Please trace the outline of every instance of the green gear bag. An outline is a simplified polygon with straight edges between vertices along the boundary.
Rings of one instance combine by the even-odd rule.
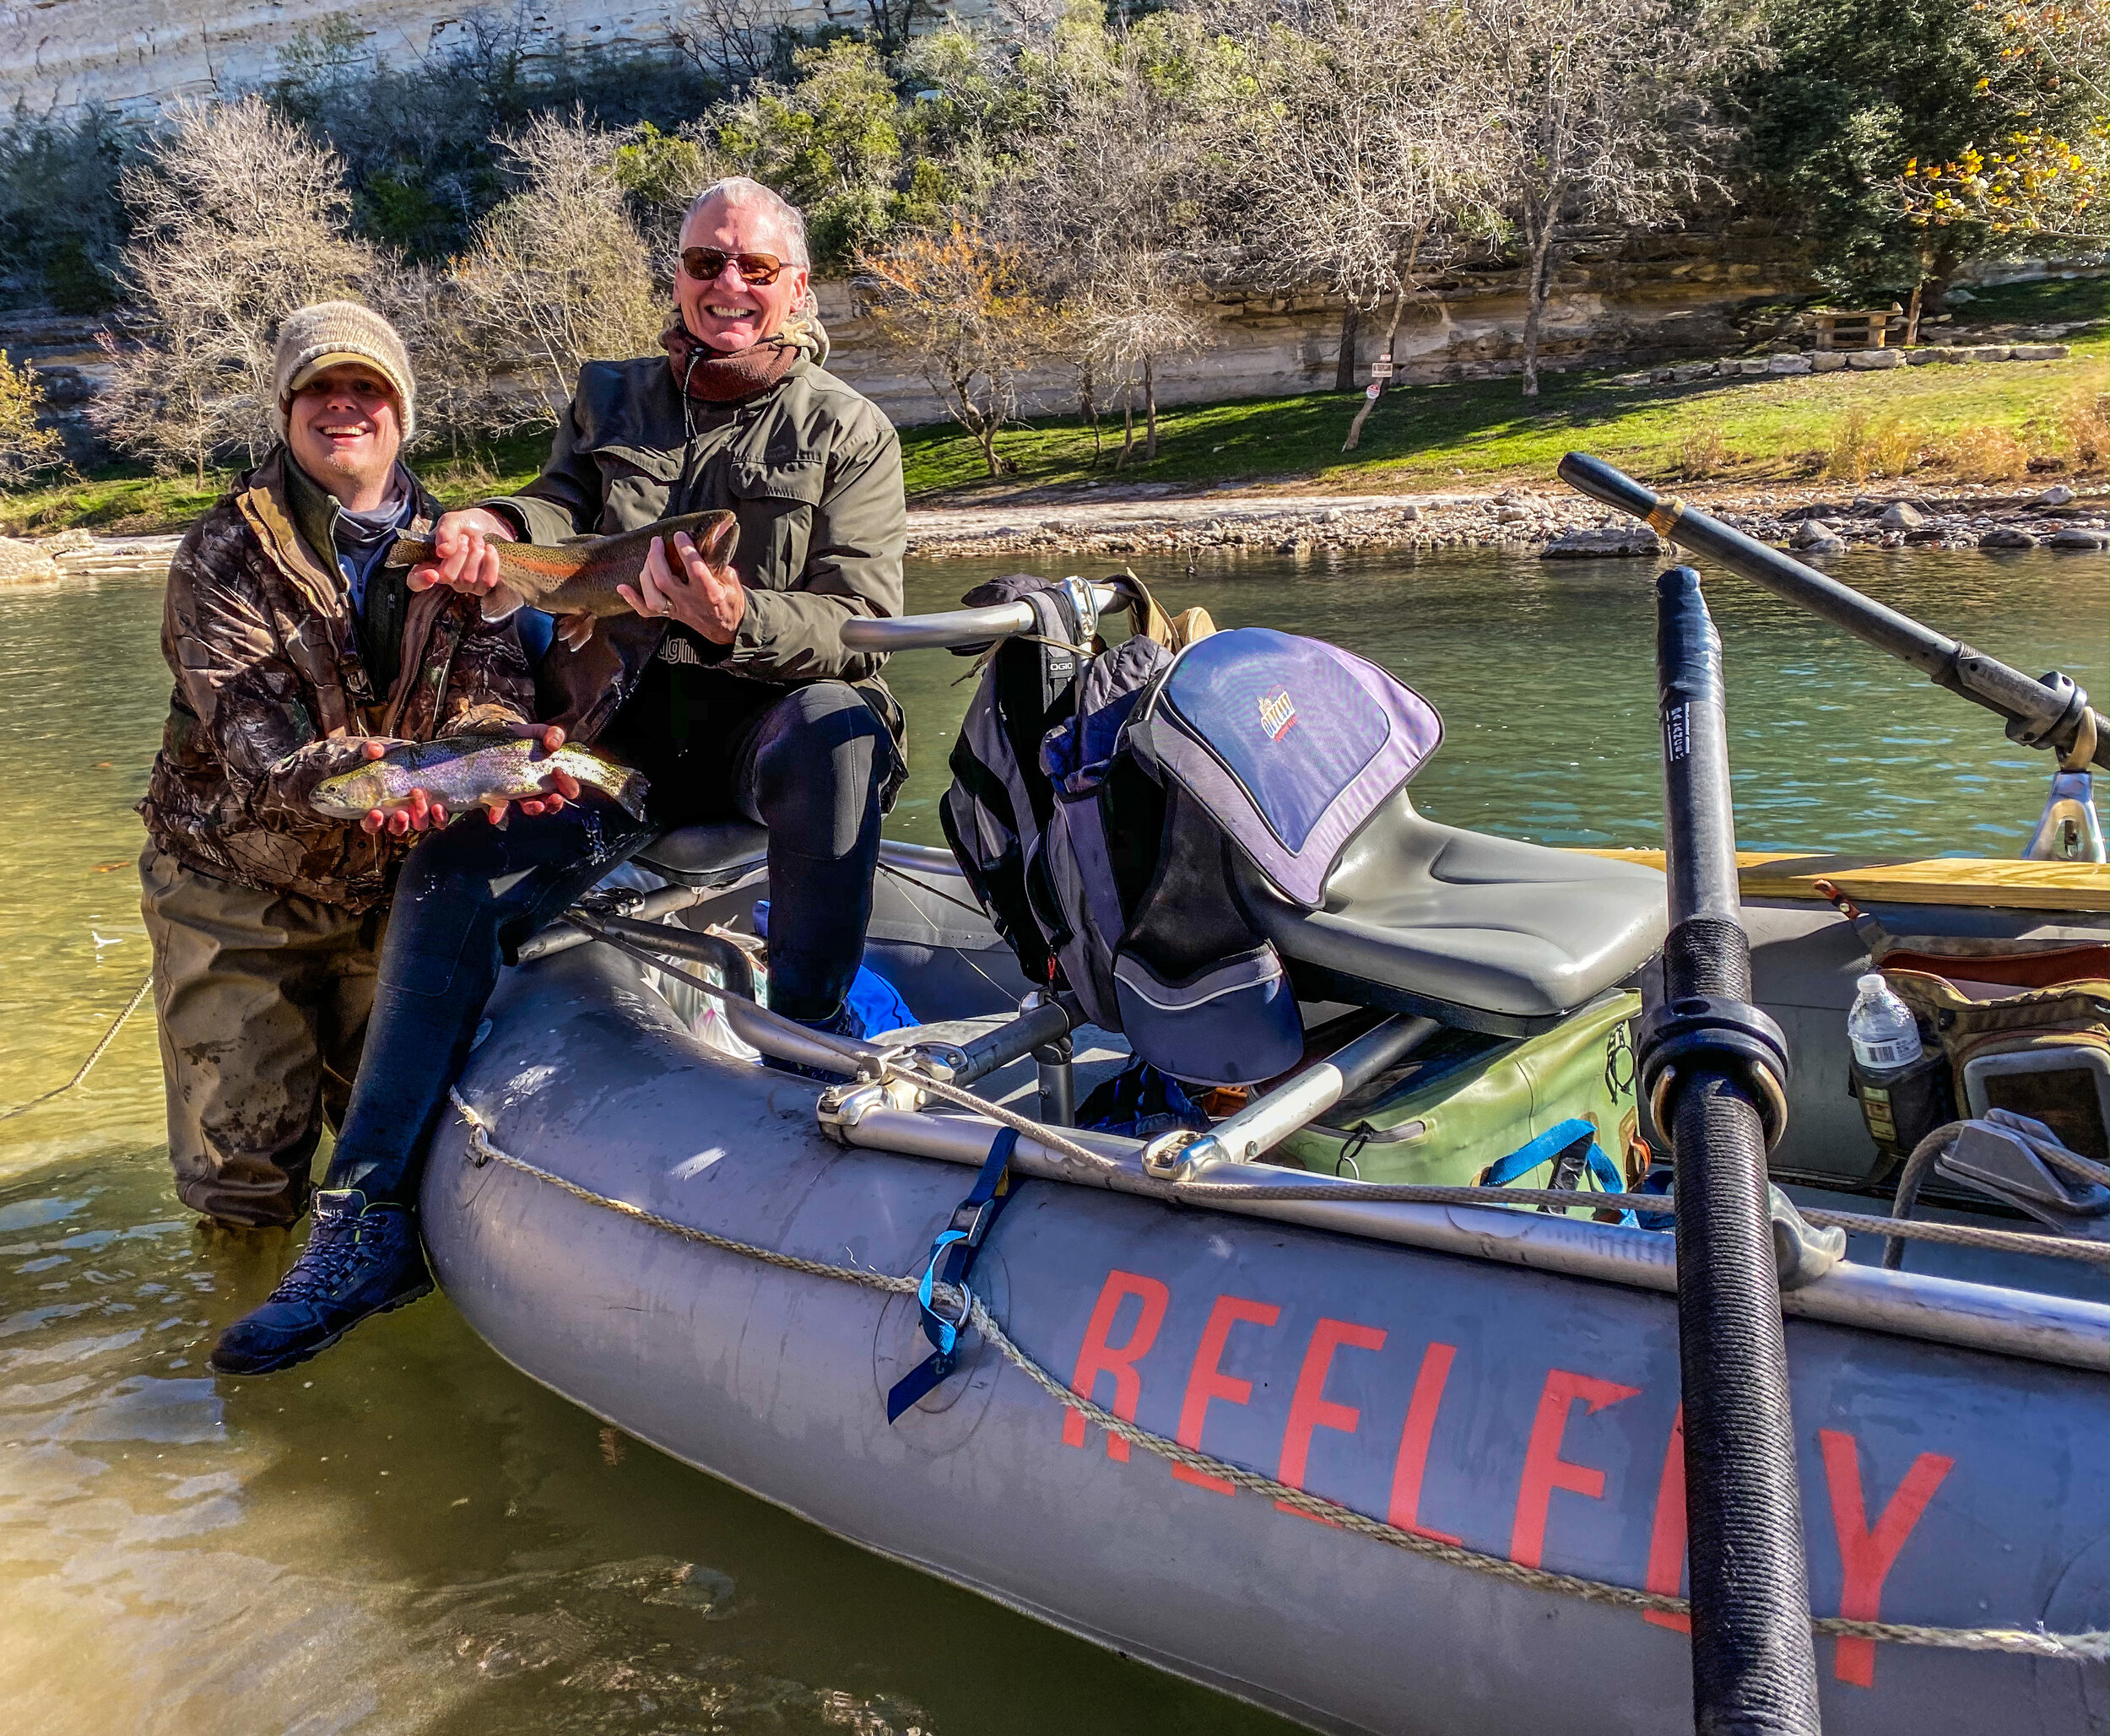
[[[1640,1174],[1633,1024],[1643,1004],[1639,993],[1624,990],[1588,1005],[1550,1030],[1520,1041],[1445,1030],[1392,1071],[1280,1144],[1273,1156],[1316,1173],[1354,1176],[1368,1182],[1474,1186],[1488,1167],[1566,1119],[1584,1118],[1596,1129],[1598,1144],[1634,1185]],[[1545,1187],[1553,1166],[1551,1159],[1510,1185]]]

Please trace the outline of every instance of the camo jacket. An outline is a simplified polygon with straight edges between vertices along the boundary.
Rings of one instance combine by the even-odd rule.
[[[175,680],[165,733],[139,811],[157,847],[198,872],[257,889],[297,894],[357,912],[382,901],[407,843],[313,813],[307,798],[320,781],[360,763],[365,738],[414,740],[533,717],[533,679],[512,622],[485,623],[476,602],[439,587],[413,597],[403,625],[399,673],[388,694],[377,695],[360,652],[349,592],[336,567],[326,527],[303,525],[285,477],[289,459],[282,446],[200,518],[178,547],[167,582],[161,645]],[[416,530],[441,510],[420,487]]]

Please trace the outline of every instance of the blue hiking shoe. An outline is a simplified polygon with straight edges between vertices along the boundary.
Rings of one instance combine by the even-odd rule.
[[[433,1289],[410,1208],[392,1203],[368,1203],[361,1192],[348,1190],[319,1191],[314,1195],[311,1236],[300,1256],[263,1304],[225,1329],[208,1360],[215,1372],[246,1376],[272,1373],[302,1362],[333,1344],[358,1322],[414,1301]]]

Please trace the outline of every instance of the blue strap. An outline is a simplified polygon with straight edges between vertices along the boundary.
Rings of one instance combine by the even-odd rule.
[[[1009,1167],[1019,1136],[1015,1128],[998,1132],[971,1192],[955,1209],[947,1227],[935,1238],[917,1291],[922,1330],[933,1349],[932,1354],[890,1389],[886,1401],[890,1425],[950,1375],[956,1365],[960,1336],[969,1314],[971,1297],[966,1281],[985,1238],[1010,1198]],[[933,1306],[935,1285],[940,1282],[958,1289],[961,1299],[957,1317],[948,1319]]]
[[[1600,1191],[1615,1194],[1625,1192],[1624,1178],[1615,1164],[1596,1143],[1594,1126],[1584,1118],[1572,1118],[1555,1125],[1515,1152],[1493,1164],[1482,1175],[1480,1186],[1503,1187],[1553,1160],[1563,1151],[1585,1138],[1590,1141],[1584,1156],[1587,1173]],[[1620,1221],[1627,1227],[1638,1227],[1638,1220],[1631,1210],[1622,1212]]]
[[[1552,1160],[1560,1153],[1584,1138],[1591,1138],[1594,1150],[1595,1128],[1587,1119],[1572,1118],[1556,1124],[1516,1151],[1491,1165],[1482,1176],[1480,1185],[1493,1187],[1507,1186],[1528,1172]]]

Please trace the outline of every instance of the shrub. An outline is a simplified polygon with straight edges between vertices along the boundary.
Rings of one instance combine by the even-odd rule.
[[[2004,481],[2021,477],[2027,473],[2030,454],[2023,442],[2010,430],[1981,425],[1967,429],[1938,443],[1930,454],[1934,462],[1952,471],[1961,479],[1984,482]]]
[[[2059,430],[2082,466],[2094,467],[2110,458],[2110,394],[2087,387],[2072,392],[2060,410]]]
[[[1923,458],[1923,438],[1895,414],[1875,421],[1865,408],[1858,407],[1849,411],[1833,432],[1823,460],[1823,474],[1826,479],[1859,483],[1871,477],[1902,476],[1918,468]]]
[[[1687,435],[1680,448],[1680,475],[1683,480],[1702,480],[1719,475],[1730,459],[1727,444],[1718,427],[1711,425]]]
[[[0,350],[0,484],[14,484],[32,472],[57,464],[63,457],[63,444],[55,431],[39,425],[38,415],[44,397],[34,367],[26,362],[16,365]]]

